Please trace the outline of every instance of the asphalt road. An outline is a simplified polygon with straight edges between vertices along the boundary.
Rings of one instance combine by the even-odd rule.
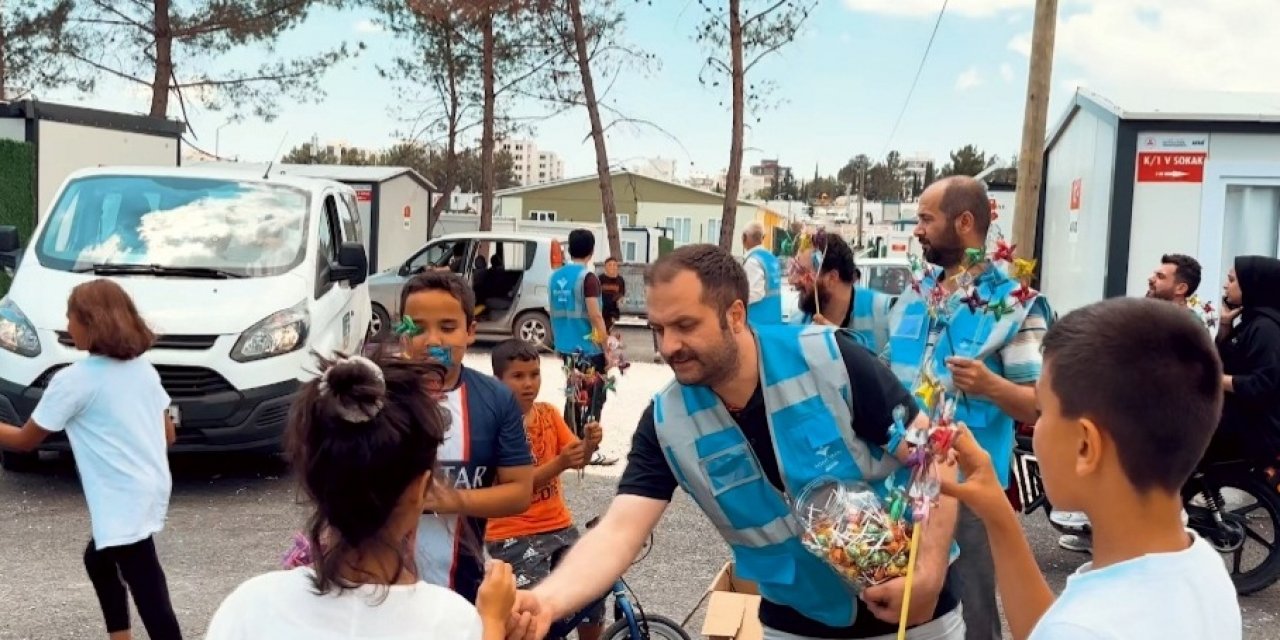
[[[172,460],[174,487],[167,528],[156,540],[179,618],[187,638],[200,638],[219,603],[239,582],[275,568],[305,516],[286,466],[277,459],[233,456],[175,456]],[[0,520],[0,640],[101,638],[105,634],[96,601],[80,560],[89,532],[88,518],[74,468],[68,458],[49,460],[37,474],[0,473],[0,501],[5,515]],[[629,572],[626,578],[646,610],[683,621],[698,602],[709,582],[728,557],[728,550],[695,506],[681,495],[672,505],[657,533],[651,554]],[[1087,557],[1058,549],[1056,534],[1039,514],[1024,521],[1041,566],[1055,589],[1061,589],[1067,576]],[[581,481],[573,473],[565,476],[566,495],[580,523],[605,510],[617,479],[591,471]],[[1246,639],[1280,640],[1276,616],[1280,609],[1280,587],[1242,599]],[[699,610],[686,627],[696,639],[703,619]],[[638,361],[645,354],[635,340],[628,339]],[[140,628],[134,638],[148,637]]]

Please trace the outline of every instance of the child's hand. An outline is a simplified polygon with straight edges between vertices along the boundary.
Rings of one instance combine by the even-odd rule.
[[[594,451],[601,443],[603,435],[602,426],[597,422],[590,422],[585,427],[585,439],[590,449]]]
[[[485,577],[477,592],[476,607],[485,626],[505,627],[514,607],[516,596],[515,582],[511,566],[504,562],[493,560],[488,565]]]
[[[423,497],[423,512],[433,512],[441,514],[448,514],[461,513],[463,507],[460,494],[456,491],[437,485],[434,479],[426,485]]]
[[[560,456],[567,468],[580,469],[584,468],[588,459],[587,444],[583,441],[577,441],[561,450]]]
[[[941,493],[961,501],[983,520],[999,517],[1010,511],[1012,507],[996,474],[990,456],[978,443],[965,425],[958,424],[958,431],[952,447],[954,458],[964,479],[960,481],[954,473],[940,467]]]

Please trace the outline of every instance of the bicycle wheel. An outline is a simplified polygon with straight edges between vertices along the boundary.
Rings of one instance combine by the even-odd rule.
[[[643,638],[631,638],[630,626],[625,618],[617,620],[603,632],[601,640],[691,640],[691,638],[678,623],[668,618],[658,615],[647,615],[637,620],[643,633],[646,628],[649,635]]]

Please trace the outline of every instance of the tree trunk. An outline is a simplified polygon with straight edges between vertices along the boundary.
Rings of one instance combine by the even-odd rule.
[[[7,51],[7,41],[5,31],[4,15],[0,11],[0,102],[8,101],[8,96],[6,88],[7,80],[7,69],[6,65]]]
[[[448,110],[446,114],[448,126],[443,177],[442,184],[438,185],[442,191],[441,199],[432,207],[428,217],[428,239],[433,236],[435,226],[441,214],[446,211],[451,198],[452,191],[456,188],[457,164],[456,143],[457,141],[461,98],[457,80],[457,69],[453,46],[456,33],[454,24],[447,18],[442,28],[446,29],[445,47],[446,61],[446,80],[448,87]]]
[[[162,118],[166,117],[169,97],[173,75],[172,44],[172,31],[170,21],[170,0],[154,0],[155,57],[156,61],[152,85],[152,98],[150,116]]]
[[[482,66],[484,99],[483,100],[482,160],[480,231],[488,231],[492,230],[493,202],[496,178],[495,173],[494,133],[495,125],[495,43],[493,10],[486,10],[482,18],[483,44],[483,57]]]
[[[586,39],[586,34],[580,0],[568,0],[568,5],[573,25],[575,52],[582,83],[584,99],[590,120],[591,134],[594,143],[603,217],[606,230],[610,255],[617,260],[623,261],[616,207],[606,147],[605,136],[595,92]]]
[[[740,0],[729,0],[729,20],[732,86],[732,136],[729,162],[725,182],[724,192],[725,196],[721,221],[719,246],[727,251],[731,251],[735,230],[736,211],[739,194],[743,154],[744,118],[744,75],[742,24],[740,6]]]

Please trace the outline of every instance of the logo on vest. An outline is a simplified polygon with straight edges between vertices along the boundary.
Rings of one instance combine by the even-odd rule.
[[[832,450],[833,444],[827,444],[818,448],[815,452],[819,460],[817,464],[817,468],[824,472],[829,472],[836,468],[839,464],[836,453]]]

